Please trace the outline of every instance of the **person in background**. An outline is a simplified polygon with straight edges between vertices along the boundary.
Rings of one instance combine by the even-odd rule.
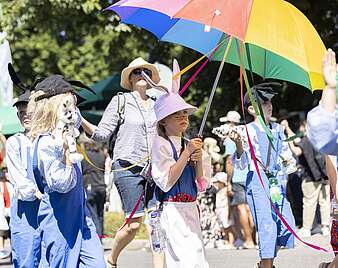
[[[217,185],[218,190],[216,194],[216,206],[215,210],[219,227],[220,227],[221,235],[223,239],[216,241],[217,249],[234,249],[234,244],[233,222],[232,217],[229,206],[229,199],[227,191],[227,174],[224,172],[217,172],[212,178],[212,182]]]
[[[1,169],[0,172],[0,219],[0,255],[0,259],[6,258],[6,257],[10,256],[11,252],[6,250],[5,249],[5,241],[6,239],[10,239],[10,232],[9,228],[10,218],[10,203],[13,196],[14,191],[13,187],[9,182],[7,179],[5,169]]]
[[[11,219],[10,224],[12,248],[13,262],[14,267],[38,267],[41,259],[41,240],[37,220],[37,213],[42,195],[37,186],[29,167],[31,166],[30,150],[32,143],[30,139],[29,132],[31,125],[31,119],[27,112],[27,106],[31,92],[27,91],[21,94],[13,105],[17,110],[17,115],[24,130],[22,133],[18,133],[12,136],[7,140],[6,153],[6,162],[9,174],[8,178],[14,187],[14,196],[11,205]]]
[[[2,126],[0,122],[0,167],[2,167],[6,153],[6,137],[3,135],[2,130]]]
[[[105,159],[104,153],[96,142],[86,136],[83,132],[80,137],[80,142],[84,148],[84,151],[87,157],[81,162],[84,188],[86,192],[87,196],[86,203],[96,228],[96,230],[100,238],[102,238],[104,230],[103,231],[104,221],[104,206],[106,199],[106,185],[104,179]]]
[[[326,171],[325,156],[313,147],[306,134],[306,123],[304,120],[301,124],[301,129],[304,129],[304,135],[295,147],[293,140],[289,142],[290,148],[293,152],[293,153],[299,157],[299,163],[304,169],[302,180],[303,204],[303,226],[299,231],[298,235],[303,238],[310,237],[318,203],[320,207],[321,223],[321,231],[324,236],[328,236],[329,234],[330,195],[330,187]],[[285,128],[288,139],[289,138],[295,135],[289,126],[287,120],[283,120],[281,123]]]
[[[255,239],[254,225],[246,197],[246,179],[248,171],[247,169],[242,170],[234,167],[230,155],[233,155],[236,150],[236,145],[228,136],[223,143],[225,147],[225,164],[227,176],[227,186],[228,196],[231,197],[230,205],[234,220],[234,227],[237,234],[237,238],[234,245],[239,248],[251,249],[255,247],[254,237]],[[235,111],[229,111],[225,117],[220,118],[220,121],[232,127],[238,126],[240,124],[241,118],[240,114]]]

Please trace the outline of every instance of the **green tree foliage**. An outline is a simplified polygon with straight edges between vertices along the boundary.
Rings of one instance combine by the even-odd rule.
[[[43,76],[53,73],[60,73],[70,78],[81,80],[88,84],[101,80],[115,72],[120,72],[134,57],[141,56],[152,61],[158,61],[170,66],[174,57],[178,59],[182,68],[201,56],[197,52],[178,46],[157,41],[155,37],[146,31],[130,26],[119,24],[119,18],[110,11],[104,12],[103,9],[116,1],[100,0],[0,0],[2,10],[0,29],[7,32],[13,55],[14,66],[25,81],[31,81],[37,76]],[[327,46],[337,49],[337,0],[292,0],[291,2],[304,12],[318,30]],[[223,115],[230,109],[240,110],[239,85],[239,72],[238,67],[227,64],[224,69],[208,119],[207,130],[212,126],[216,125],[219,117]],[[197,119],[201,118],[219,65],[217,62],[210,62],[195,80],[184,95],[189,102],[201,108],[197,115]],[[315,99],[310,92],[300,86],[285,83],[282,93],[276,100],[276,110],[283,108],[290,110],[308,110],[314,105]],[[181,78],[183,85],[193,73],[195,68]],[[255,83],[260,82],[260,78],[255,76]],[[196,128],[199,124],[200,120],[195,120]]]

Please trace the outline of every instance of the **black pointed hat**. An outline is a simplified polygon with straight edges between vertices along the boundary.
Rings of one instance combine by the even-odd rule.
[[[251,89],[252,93],[252,97],[254,98],[261,103],[268,101],[271,101],[272,98],[278,94],[277,89],[281,88],[282,84],[277,82],[263,82],[265,83],[258,84],[252,87]],[[250,106],[251,102],[249,97],[248,92],[247,92],[244,97],[244,106],[246,107]]]

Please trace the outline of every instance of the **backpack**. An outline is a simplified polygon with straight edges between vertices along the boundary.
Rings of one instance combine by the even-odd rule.
[[[125,114],[125,108],[126,98],[123,92],[119,92],[117,93],[118,101],[118,105],[117,109],[118,119],[117,125],[114,131],[111,135],[108,142],[108,152],[111,158],[112,160],[113,158],[113,152],[117,137],[117,133],[119,132],[120,126],[124,123],[125,117],[124,112]]]

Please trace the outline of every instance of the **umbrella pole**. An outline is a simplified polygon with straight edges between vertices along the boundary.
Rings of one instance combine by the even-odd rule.
[[[206,122],[207,117],[210,109],[215,92],[218,84],[221,73],[223,69],[226,58],[230,47],[232,42],[232,37],[231,37],[228,43],[224,54],[220,65],[213,85],[212,90],[209,97],[208,103],[205,110],[198,134],[198,137],[202,137],[202,135]]]

